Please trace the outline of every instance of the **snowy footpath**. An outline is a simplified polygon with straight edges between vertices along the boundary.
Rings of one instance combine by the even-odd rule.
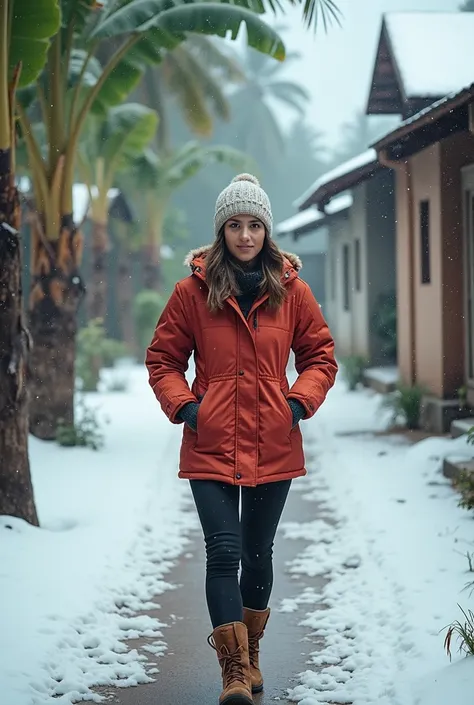
[[[474,581],[465,553],[474,553],[474,514],[457,507],[458,498],[441,472],[442,458],[448,455],[468,455],[471,451],[463,439],[430,438],[411,446],[403,437],[376,433],[387,428],[386,412],[381,412],[380,396],[368,390],[348,393],[339,381],[316,417],[304,425],[306,451],[315,458],[302,489],[307,500],[317,500],[324,514],[308,524],[284,524],[282,530],[287,539],[303,538],[311,543],[287,567],[295,575],[324,576],[328,580],[321,595],[309,591],[286,598],[279,608],[290,613],[299,605],[309,605],[303,623],[315,645],[307,670],[300,675],[300,685],[290,691],[290,700],[305,705],[324,703],[350,703],[358,705],[471,705],[474,701],[474,657],[459,657],[454,644],[452,664],[443,649],[445,626],[462,616],[457,604],[472,610],[473,598],[465,584]]]
[[[366,389],[350,394],[339,381],[315,419],[302,423],[310,473],[292,488],[319,509],[310,523],[282,523],[283,540],[304,539],[308,546],[285,567],[294,577],[322,575],[324,587],[319,593],[309,589],[289,595],[273,608],[305,616],[302,622],[312,653],[297,685],[287,690],[290,701],[303,705],[334,704],[371,705],[469,705],[474,701],[474,659],[455,656],[451,664],[443,649],[444,626],[462,616],[457,605],[472,607],[472,596],[463,588],[474,576],[468,571],[466,552],[474,552],[474,515],[458,508],[456,495],[440,472],[443,456],[470,452],[463,439],[430,439],[411,446],[402,435],[384,435],[387,414],[380,412],[380,397]],[[188,533],[198,527],[186,484],[176,478],[181,428],[168,423],[148,387],[145,369],[131,367],[129,391],[89,395],[88,403],[98,407],[99,416],[107,420],[104,449],[98,452],[82,449],[66,449],[31,439],[32,472],[41,528],[34,528],[19,520],[0,518],[0,702],[9,705],[63,705],[101,698],[94,685],[126,687],[159,679],[160,657],[166,649],[166,627],[173,624],[173,614],[162,614],[157,596],[172,588],[166,576],[188,544]],[[147,636],[145,651],[137,652],[126,640]]]

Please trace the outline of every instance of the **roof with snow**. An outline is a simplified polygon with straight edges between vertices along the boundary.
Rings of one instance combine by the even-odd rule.
[[[464,12],[404,12],[385,14],[383,18],[367,109],[367,114],[401,114],[405,117],[409,117],[433,102],[472,83],[474,79],[474,13]]]
[[[275,229],[275,234],[279,236],[287,234],[291,234],[305,231],[317,227],[318,222],[323,218],[323,214],[318,211],[316,207],[311,207],[306,210],[296,214],[278,224]]]
[[[280,249],[284,251],[290,251],[301,257],[311,255],[326,254],[328,247],[328,227],[324,225],[323,226],[306,232],[300,237],[295,237],[293,233],[289,232],[278,237],[277,243]],[[320,222],[325,223],[324,219]]]
[[[375,149],[372,148],[347,161],[318,178],[310,188],[299,198],[293,204],[301,210],[307,209],[311,206],[316,205],[319,207],[323,207],[335,196],[354,187],[363,180],[369,178],[384,167],[379,163]]]
[[[398,127],[379,139],[373,146],[378,152],[385,150],[390,159],[399,159],[408,157],[435,143],[453,135],[458,132],[470,130],[470,106],[474,104],[474,82],[471,85],[458,92],[454,92],[437,101],[401,123]]]
[[[275,229],[275,234],[279,237],[287,235],[291,235],[296,238],[308,232],[315,230],[326,224],[327,216],[336,215],[344,211],[351,207],[353,200],[351,194],[344,194],[339,197],[334,199],[326,208],[324,213],[312,206],[294,215],[278,224]]]

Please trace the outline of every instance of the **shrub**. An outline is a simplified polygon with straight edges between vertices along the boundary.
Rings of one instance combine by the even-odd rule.
[[[459,499],[458,506],[469,510],[474,508],[474,474],[472,471],[462,470],[459,475],[454,481],[454,488],[461,494],[461,498]]]
[[[350,391],[355,390],[360,383],[362,383],[364,370],[367,368],[367,361],[361,356],[354,355],[343,358],[341,361],[343,377],[347,384]]]
[[[64,447],[86,447],[94,450],[98,450],[102,448],[104,443],[104,438],[100,428],[100,424],[97,415],[97,410],[87,406],[83,398],[79,397],[77,404],[77,417],[74,425],[66,424],[60,421],[56,435],[56,440],[58,444]]]
[[[81,391],[86,392],[97,391],[100,374],[100,369],[104,366],[111,366],[118,359],[126,355],[127,351],[125,344],[120,341],[107,338],[102,319],[94,319],[78,332],[77,339],[76,364],[76,375],[81,383]]]
[[[396,296],[394,292],[387,294],[381,294],[378,298],[374,307],[372,318],[372,326],[374,331],[380,340],[382,355],[389,361],[394,362],[397,357],[397,315]]]
[[[457,620],[447,627],[447,632],[444,643],[445,648],[450,659],[452,658],[451,649],[451,644],[453,636],[455,635],[459,644],[459,652],[463,652],[467,655],[474,655],[474,613],[470,610],[466,611],[458,605],[464,617],[464,623]]]
[[[115,375],[108,376],[105,382],[105,388],[107,392],[123,392],[127,391],[128,387],[128,378],[122,375],[117,375],[113,374]]]
[[[425,393],[424,388],[418,385],[411,386],[399,384],[396,390],[386,396],[382,403],[383,408],[392,411],[392,423],[395,425],[401,421],[409,430],[414,430],[420,428],[420,421],[422,406],[422,399]]]
[[[143,290],[135,297],[133,309],[137,337],[141,351],[145,351],[152,339],[153,334],[157,321],[163,310],[165,304],[165,300],[158,292],[151,290]]]

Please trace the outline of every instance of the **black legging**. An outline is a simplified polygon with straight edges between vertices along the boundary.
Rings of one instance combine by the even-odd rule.
[[[275,535],[291,484],[291,480],[275,482],[252,487],[242,487],[242,501],[241,518],[239,522],[239,487],[215,481],[203,480],[190,480],[191,487],[204,534],[206,549],[206,598],[213,627],[242,620],[244,606],[250,609],[262,610],[267,608],[273,582],[272,550]],[[242,563],[240,586],[238,580],[239,563]]]

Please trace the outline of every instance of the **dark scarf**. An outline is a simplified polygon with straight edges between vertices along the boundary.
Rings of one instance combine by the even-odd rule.
[[[245,318],[247,317],[252,306],[259,293],[259,286],[263,277],[263,273],[260,268],[246,271],[240,268],[236,270],[236,278],[241,294],[237,295],[236,299]]]

